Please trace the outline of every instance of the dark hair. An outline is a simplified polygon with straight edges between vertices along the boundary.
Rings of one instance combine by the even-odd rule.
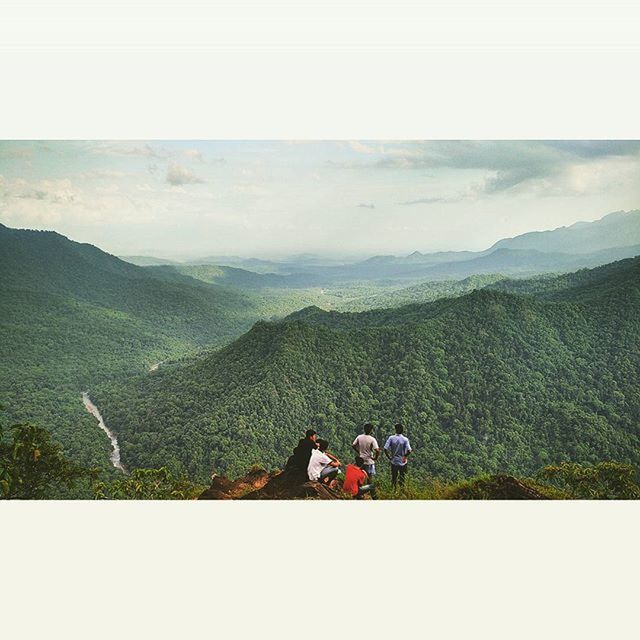
[[[318,447],[323,453],[328,447],[329,443],[327,440],[321,439],[317,441]]]
[[[308,429],[305,433],[305,437],[308,438],[313,437],[311,436],[316,435],[317,432],[316,431],[312,429]]]
[[[399,423],[395,425],[395,430],[397,434],[401,434],[403,432],[403,428],[402,424]]]
[[[355,456],[355,462],[358,467],[363,467],[365,463],[364,459],[360,456],[356,455],[358,456]]]
[[[373,424],[369,423],[368,423],[364,425],[364,433],[368,435],[372,432],[374,428]]]

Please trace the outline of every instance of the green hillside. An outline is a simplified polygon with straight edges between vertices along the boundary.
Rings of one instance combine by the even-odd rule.
[[[165,465],[204,481],[212,471],[240,474],[254,461],[279,468],[303,430],[313,425],[342,457],[349,455],[349,446],[363,421],[374,421],[382,438],[397,420],[404,422],[416,451],[414,468],[447,480],[484,473],[528,474],[545,465],[566,460],[586,464],[609,458],[638,465],[640,456],[640,258],[568,276],[513,285],[527,294],[483,289],[458,298],[359,313],[337,313],[310,307],[277,323],[260,322],[233,344],[195,363],[140,378],[133,384],[105,386],[93,393],[107,423],[119,434],[124,464],[149,467]]]
[[[5,421],[32,420],[49,428],[73,459],[87,465],[108,467],[109,442],[80,403],[80,392],[101,381],[120,378],[145,371],[155,362],[197,352],[202,348],[224,344],[246,331],[257,319],[274,315],[262,302],[237,290],[211,285],[175,272],[169,280],[152,271],[129,264],[90,245],[73,242],[57,233],[10,229],[0,224],[0,402],[6,406]],[[284,307],[285,314],[297,307]]]
[[[409,304],[428,302],[441,298],[459,296],[477,289],[482,288],[503,280],[504,276],[497,274],[485,274],[483,275],[474,275],[461,280],[427,281],[410,287],[396,288],[390,290],[374,289],[369,293],[336,304],[336,309],[340,311],[361,311],[378,308],[386,308],[397,307]]]

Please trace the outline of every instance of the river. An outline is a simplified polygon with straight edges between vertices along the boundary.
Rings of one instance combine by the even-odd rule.
[[[108,435],[112,448],[110,459],[114,467],[126,475],[127,472],[124,466],[122,465],[120,455],[120,450],[116,435],[106,425],[97,407],[93,403],[90,398],[88,392],[83,392],[81,397],[86,408],[98,421],[98,426]]]

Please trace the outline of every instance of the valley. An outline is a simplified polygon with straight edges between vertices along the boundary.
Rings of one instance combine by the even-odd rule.
[[[339,456],[349,457],[349,443],[365,421],[373,421],[382,440],[395,420],[404,421],[418,450],[415,472],[450,481],[481,473],[524,473],[561,460],[592,464],[605,458],[638,465],[640,410],[638,344],[638,254],[640,212],[634,211],[543,234],[505,240],[483,252],[414,253],[404,257],[382,256],[347,265],[305,257],[287,262],[234,258],[228,264],[190,264],[138,257],[141,267],[55,233],[11,229],[0,224],[0,401],[5,408],[3,423],[32,422],[46,427],[73,461],[99,470],[106,480],[128,469],[165,467],[177,475],[205,483],[212,472],[239,476],[253,463],[279,469],[302,431],[311,426],[328,438]]]

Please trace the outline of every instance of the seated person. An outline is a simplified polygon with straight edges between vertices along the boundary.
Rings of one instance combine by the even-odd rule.
[[[305,437],[299,441],[293,451],[293,455],[287,460],[285,470],[296,473],[300,473],[306,476],[308,466],[312,450],[317,449],[317,434],[315,430],[310,429],[305,432]]]
[[[341,464],[337,458],[327,452],[329,443],[325,440],[321,439],[317,441],[318,449],[312,449],[307,471],[310,481],[318,481],[326,483],[333,487],[333,482],[340,471],[339,468]]]
[[[345,478],[343,485],[343,491],[348,494],[352,495],[356,499],[362,499],[368,492],[372,499],[377,499],[375,487],[370,481],[368,474],[364,469],[365,465],[364,459],[360,456],[355,456],[355,464],[350,464],[346,467]]]

